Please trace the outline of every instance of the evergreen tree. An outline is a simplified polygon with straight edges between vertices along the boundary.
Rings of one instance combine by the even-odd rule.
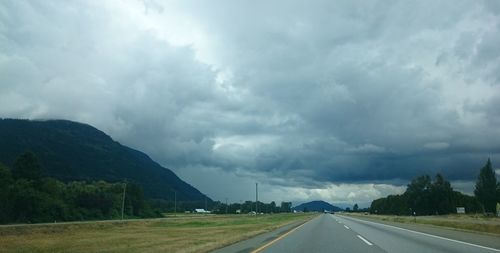
[[[358,204],[356,204],[358,203],[354,204],[353,208],[353,212],[357,212],[359,208]]]
[[[496,212],[496,206],[497,198],[496,194],[497,190],[497,182],[495,173],[492,168],[492,164],[489,158],[486,164],[480,171],[476,184],[474,193],[479,202],[482,204],[485,212],[492,212],[492,213]]]

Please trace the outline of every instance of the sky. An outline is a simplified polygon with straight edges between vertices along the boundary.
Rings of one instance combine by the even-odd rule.
[[[442,173],[455,189],[471,194],[479,171],[489,156],[498,174],[500,166],[500,0],[403,1],[350,0],[324,1],[221,1],[90,0],[44,1],[0,0],[0,118],[65,119],[91,124],[121,143],[142,151],[215,200],[241,201],[254,199],[255,182],[259,184],[259,196],[262,201],[291,201],[295,204],[319,199],[335,204],[368,206],[373,199],[403,192],[411,179],[420,175]]]

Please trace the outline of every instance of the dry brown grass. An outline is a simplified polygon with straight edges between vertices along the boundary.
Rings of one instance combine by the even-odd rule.
[[[0,248],[2,252],[86,252],[207,252],[265,232],[273,230],[279,227],[293,222],[306,220],[312,217],[312,214],[277,214],[273,215],[251,216],[242,215],[210,216],[141,220],[119,222],[105,222],[24,226],[0,227]]]
[[[500,218],[494,217],[486,217],[482,215],[451,215],[429,216],[417,216],[416,218],[411,216],[378,215],[368,215],[352,213],[343,213],[347,215],[375,219],[392,222],[420,224],[437,226],[470,231],[486,233],[500,235]]]

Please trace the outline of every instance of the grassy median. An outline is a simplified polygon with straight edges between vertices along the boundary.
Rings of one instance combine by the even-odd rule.
[[[353,216],[360,218],[366,218],[399,223],[418,224],[430,225],[455,229],[486,233],[500,235],[500,218],[494,217],[486,217],[482,215],[450,215],[428,216],[417,216],[416,218],[412,216],[379,215],[368,215],[356,213],[343,213],[344,215]]]
[[[315,214],[275,214],[271,215],[249,216],[245,215],[209,215],[193,217],[180,217],[174,218],[105,222],[16,226],[10,227],[0,227],[0,248],[2,253],[13,252],[143,252],[207,252],[234,243],[297,221],[303,221],[311,218]]]

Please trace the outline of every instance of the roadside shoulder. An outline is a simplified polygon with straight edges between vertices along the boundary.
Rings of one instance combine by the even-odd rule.
[[[313,216],[313,217],[305,220],[293,222],[293,223],[283,226],[275,230],[258,235],[249,239],[243,240],[222,248],[212,251],[212,253],[230,253],[239,252],[237,253],[251,252],[255,250],[269,242],[292,230],[301,225],[310,221],[319,216]]]

